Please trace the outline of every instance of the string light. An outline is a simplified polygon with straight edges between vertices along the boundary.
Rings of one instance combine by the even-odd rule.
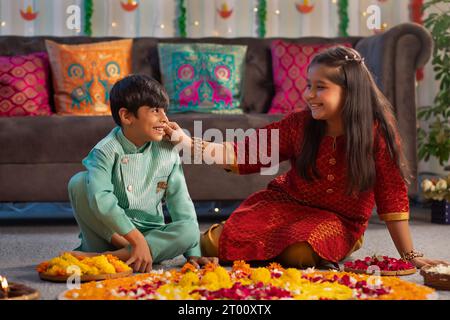
[[[214,210],[217,214],[220,210],[219,208],[215,208]]]
[[[6,22],[4,21],[1,22],[1,27],[5,27],[6,26]]]
[[[116,22],[112,22],[111,26],[114,28],[118,25],[117,24]]]
[[[280,10],[276,9],[278,10],[275,10],[275,14],[278,15],[280,14]]]
[[[194,21],[194,25],[197,26],[201,25],[200,24],[199,21]]]
[[[232,29],[230,28],[228,28],[228,33],[232,33]]]
[[[256,7],[255,6],[253,10],[255,13],[258,12],[258,8]]]
[[[165,27],[164,23],[163,25],[162,23],[160,26],[161,29],[164,29]]]
[[[332,2],[333,4],[337,4],[337,0],[332,0]]]

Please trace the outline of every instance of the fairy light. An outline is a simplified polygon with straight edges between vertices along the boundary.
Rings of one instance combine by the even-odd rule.
[[[230,28],[228,28],[228,33],[232,33],[232,29]]]
[[[258,8],[256,7],[255,6],[253,10],[255,13],[258,12]]]
[[[162,23],[160,26],[161,29],[164,29],[165,27],[164,23],[163,25]]]
[[[194,25],[198,27],[200,25],[199,21],[194,21]]]
[[[278,10],[275,10],[275,14],[278,15],[280,15],[280,10],[276,9]]]
[[[2,26],[0,27],[5,27],[6,26],[6,22],[4,21],[2,21],[0,25]]]
[[[219,208],[215,208],[214,210],[217,214],[220,210]]]
[[[111,26],[114,28],[117,27],[117,23],[116,22],[112,22]]]
[[[337,0],[332,0],[332,2],[333,4],[337,4]]]

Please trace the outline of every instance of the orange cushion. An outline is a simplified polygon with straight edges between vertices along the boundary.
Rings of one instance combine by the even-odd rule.
[[[132,65],[132,39],[95,43],[90,44],[70,45],[59,44],[46,39],[46,44],[52,71],[56,113],[66,115],[111,115],[109,103],[109,93],[114,83],[131,73]]]

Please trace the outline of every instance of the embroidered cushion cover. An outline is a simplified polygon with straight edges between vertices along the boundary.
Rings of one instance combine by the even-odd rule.
[[[158,45],[159,59],[163,83],[170,97],[169,113],[192,112],[231,113],[243,113],[240,108],[242,93],[241,85],[244,72],[244,60],[248,46],[234,45],[196,44],[173,44],[163,43]]]
[[[0,56],[0,116],[22,116],[51,115],[51,109],[49,101],[49,67],[48,56],[46,52],[39,52],[26,55],[14,56]]]
[[[115,82],[131,73],[132,67],[132,39],[76,45],[66,45],[47,40],[46,45],[49,55],[53,78],[56,110],[58,114],[69,115],[110,115],[109,98],[109,92]]]
[[[280,40],[274,40],[271,44],[272,62],[275,91],[275,95],[273,99],[268,114],[287,113],[306,109],[306,103],[303,97],[307,84],[307,68],[314,56],[321,52],[339,44],[317,44],[309,45],[292,43]],[[343,46],[351,47],[350,43],[344,43]]]

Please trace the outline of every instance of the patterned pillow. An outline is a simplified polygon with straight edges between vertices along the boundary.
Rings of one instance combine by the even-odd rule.
[[[293,111],[302,110],[306,109],[306,103],[303,98],[304,93],[307,85],[307,68],[314,56],[319,53],[331,47],[336,46],[336,44],[324,44],[310,45],[290,43],[280,40],[276,40],[271,43],[272,62],[275,90],[275,95],[273,99],[268,114],[289,113]],[[345,43],[340,45],[351,47],[350,43]]]
[[[66,45],[47,40],[46,45],[48,51],[53,77],[56,110],[58,114],[68,115],[110,115],[109,98],[109,92],[115,82],[131,73],[132,65],[132,39],[77,45]]]
[[[192,112],[231,113],[243,113],[240,108],[241,100],[241,86],[244,69],[244,62],[247,46],[233,45],[199,44],[166,44],[158,44],[162,79],[170,98],[169,113]]]
[[[17,56],[0,56],[0,116],[22,116],[51,115],[51,109],[49,101],[49,69],[48,54],[43,52]]]

